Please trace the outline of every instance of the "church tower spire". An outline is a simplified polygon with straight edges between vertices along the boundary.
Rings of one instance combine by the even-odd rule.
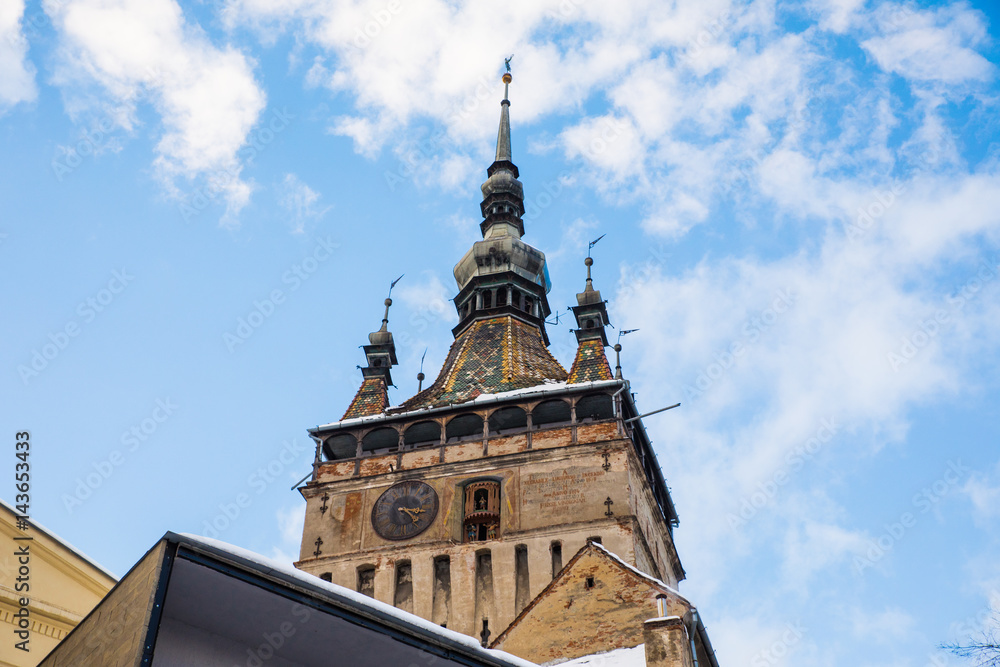
[[[524,242],[524,193],[517,166],[512,162],[509,87],[513,79],[509,70],[503,74],[504,89],[494,162],[487,168],[487,180],[481,185],[482,240],[475,242],[455,266],[454,274],[459,290],[454,299],[460,322],[452,329],[455,341],[437,380],[430,386],[402,404],[401,408],[409,410],[465,401],[478,395],[531,387],[547,381],[558,382],[567,380],[567,372],[547,349],[549,341],[545,329],[545,319],[551,312],[547,299],[550,284],[544,253]]]
[[[578,350],[571,369],[568,383],[609,380],[613,378],[604,351],[608,343],[605,327],[610,324],[606,303],[602,298],[600,291],[594,289],[591,271],[594,261],[588,254],[584,262],[587,268],[587,277],[584,291],[577,294],[577,305],[571,308],[577,323],[578,328],[574,330],[578,343]]]
[[[392,366],[397,364],[396,352],[392,333],[388,329],[388,319],[389,309],[392,304],[391,298],[387,297],[384,302],[385,310],[380,329],[369,334],[369,344],[363,346],[368,366],[361,367],[363,378],[362,384],[342,419],[348,419],[361,416],[382,414],[389,405],[387,391],[389,386],[393,385],[390,371]],[[391,284],[396,285],[398,279]]]

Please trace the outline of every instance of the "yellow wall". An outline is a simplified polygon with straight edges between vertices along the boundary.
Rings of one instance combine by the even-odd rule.
[[[23,532],[16,528],[14,513],[5,505],[0,504],[0,532],[3,546],[0,550],[0,667],[33,667],[86,616],[115,584],[115,579],[68,547],[57,538],[36,527]],[[15,553],[17,545],[29,543],[30,561],[30,590],[27,594],[30,600],[29,608],[31,621],[29,653],[14,648],[18,619],[13,616],[19,609],[18,599],[26,593],[15,592],[15,587],[19,564]],[[32,541],[15,541],[13,537],[32,536]]]

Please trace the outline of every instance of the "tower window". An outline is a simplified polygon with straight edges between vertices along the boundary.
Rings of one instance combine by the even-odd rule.
[[[375,569],[373,566],[362,566],[358,568],[358,592],[369,597],[374,597],[374,591]]]
[[[499,288],[497,292],[496,304],[498,307],[506,305],[507,301],[507,292],[506,288]]]
[[[332,573],[330,572],[324,572],[320,574],[320,579],[326,582],[332,582]]]
[[[552,541],[551,546],[552,572],[553,580],[562,568],[562,546],[560,541]]]
[[[483,290],[482,295],[483,309],[488,309],[492,307],[492,290]]]
[[[485,541],[499,538],[500,510],[500,483],[493,481],[478,481],[467,484],[465,488],[464,517],[463,527],[464,531],[463,541],[468,542]]]

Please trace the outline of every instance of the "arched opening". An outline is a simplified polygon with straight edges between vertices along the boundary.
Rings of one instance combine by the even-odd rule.
[[[489,418],[489,430],[490,434],[496,435],[501,433],[522,430],[527,428],[527,413],[520,407],[513,406],[511,407],[503,408],[492,413]]]
[[[441,428],[437,422],[431,421],[423,421],[414,424],[407,428],[404,434],[404,443],[407,448],[412,448],[439,444]]]
[[[555,399],[538,404],[532,411],[532,418],[533,426],[537,428],[559,424],[569,423],[571,420],[571,413],[570,406],[566,401]]]
[[[398,432],[394,429],[388,427],[384,427],[373,430],[364,436],[362,442],[362,447],[363,453],[375,455],[385,454],[394,451],[398,449]]]
[[[488,309],[492,307],[492,290],[483,290],[482,297],[483,309]]]
[[[464,414],[450,420],[446,426],[446,437],[448,442],[452,442],[474,437],[482,438],[483,421],[482,417],[476,414]]]
[[[610,419],[614,417],[613,403],[611,396],[607,394],[593,394],[585,396],[578,401],[576,407],[576,415],[578,421],[592,421]]]
[[[507,304],[507,289],[503,287],[496,290],[496,303],[497,307],[504,306]]]
[[[325,441],[323,449],[327,460],[332,460],[354,458],[357,452],[357,439],[353,434],[347,433],[341,433],[330,438]]]

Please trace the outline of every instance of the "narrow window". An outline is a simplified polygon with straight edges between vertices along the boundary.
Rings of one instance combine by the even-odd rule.
[[[503,306],[507,304],[507,288],[499,288],[497,291],[496,300],[496,304],[498,307]]]
[[[562,547],[561,542],[555,541],[551,543],[552,576],[553,580],[562,568]]]
[[[515,613],[519,614],[527,605],[529,601],[529,585],[528,562],[528,554],[526,545],[517,545],[515,549]]]
[[[363,566],[358,569],[358,592],[370,597],[374,597],[374,590],[375,568],[372,566]]]
[[[483,309],[488,309],[492,307],[492,290],[483,290],[482,295]]]
[[[394,606],[408,612],[412,613],[413,607],[413,594],[412,571],[410,561],[397,562],[396,569],[396,582],[394,598]]]
[[[494,592],[491,554],[488,550],[476,554],[475,602],[475,618],[482,619],[483,631],[480,636],[484,646],[488,643],[489,631],[489,618],[493,617],[494,607]]]
[[[593,589],[595,585],[595,582],[594,577],[587,577],[585,583],[585,588],[588,590]]]
[[[432,607],[432,622],[446,628],[450,612],[451,596],[450,557],[441,555],[434,560],[434,581]]]

